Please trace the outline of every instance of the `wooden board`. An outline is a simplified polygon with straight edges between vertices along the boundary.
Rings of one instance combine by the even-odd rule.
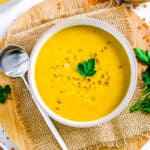
[[[0,105],[0,123],[1,123],[3,127],[11,138],[18,146],[20,149],[21,150],[31,150],[32,148],[30,142],[27,138],[20,124],[19,123],[17,118],[15,114],[15,107],[13,101],[10,100],[9,99],[5,105]],[[58,0],[45,0],[45,2],[33,8],[25,14],[19,19],[17,21],[11,29],[12,30],[13,28],[13,31],[17,30],[17,31],[22,29],[24,26],[25,28],[31,25],[33,20],[37,20],[41,18],[48,18],[47,14],[48,15],[50,13],[56,13],[54,12],[58,11],[57,4]],[[133,139],[123,147],[118,149],[121,150],[139,150],[148,139],[146,138],[138,137],[135,139],[136,138]],[[116,148],[102,148],[99,150],[116,150]],[[134,19],[136,17],[131,13],[130,20],[134,21],[138,21]],[[69,0],[63,0],[66,2]],[[1,85],[3,81],[0,81]],[[16,29],[16,25],[17,23],[17,27]],[[76,3],[75,0],[74,3]]]

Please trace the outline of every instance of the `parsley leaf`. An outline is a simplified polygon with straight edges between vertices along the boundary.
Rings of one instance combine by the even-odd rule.
[[[148,67],[146,71],[142,73],[142,78],[146,87],[150,88],[150,67]]]
[[[95,59],[92,58],[87,61],[83,61],[83,62],[78,64],[77,67],[76,71],[85,78],[85,77],[89,76],[93,76],[96,72],[95,67]]]
[[[143,100],[139,100],[130,108],[130,112],[134,112],[140,110],[141,110],[147,113],[150,113],[150,98],[149,97],[145,97]]]
[[[147,49],[146,54],[150,62],[150,50],[149,52]]]
[[[140,110],[141,110],[141,101],[139,99],[134,105],[130,107],[130,112],[134,112]]]
[[[142,101],[141,106],[141,110],[146,111],[144,112],[150,113],[150,98],[148,97],[147,97]]]
[[[142,63],[146,65],[150,65],[150,52],[148,51],[145,52],[145,51],[138,48],[134,48],[134,51],[138,60],[142,62]]]
[[[4,87],[0,86],[0,102],[1,104],[5,103],[6,99],[8,98],[8,94],[12,93],[11,92],[11,89],[9,85],[7,85]]]

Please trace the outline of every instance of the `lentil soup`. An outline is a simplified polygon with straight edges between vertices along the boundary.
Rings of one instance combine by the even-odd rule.
[[[40,51],[37,58],[35,68],[35,79],[37,88],[39,93],[41,97],[49,108],[54,112],[59,115],[67,119],[75,121],[91,121],[105,116],[112,112],[121,102],[126,93],[128,89],[129,84],[130,80],[130,66],[128,58],[124,51],[123,47],[121,45],[113,36],[102,30],[95,27],[83,25],[81,26],[75,26],[67,28],[57,33],[46,41]],[[77,72],[77,68],[78,64],[91,58],[95,60],[95,67],[96,73],[92,76],[84,77]]]

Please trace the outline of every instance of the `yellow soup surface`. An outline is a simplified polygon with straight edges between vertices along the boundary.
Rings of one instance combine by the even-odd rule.
[[[123,98],[128,88],[130,80],[130,67],[128,59],[125,53],[123,48],[115,38],[104,31],[94,27],[88,26],[75,26],[63,30],[57,33],[46,41],[40,51],[37,58],[35,68],[35,79],[38,91],[40,95],[46,104],[52,111],[61,116],[68,119],[75,121],[91,121],[105,116],[111,112],[119,105]],[[93,57],[96,61],[95,66],[96,72],[93,76],[84,78],[77,71],[77,65],[82,62],[85,61]]]

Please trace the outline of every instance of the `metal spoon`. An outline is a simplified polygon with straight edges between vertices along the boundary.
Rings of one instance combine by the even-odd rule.
[[[30,88],[26,79],[25,78],[25,73],[27,72],[29,65],[29,57],[26,51],[22,48],[18,46],[12,46],[14,45],[10,46],[9,46],[2,50],[2,52],[0,54],[0,70],[6,74],[7,76],[12,77],[21,77],[23,80],[25,84],[29,91],[30,93]],[[48,116],[41,108],[37,102],[36,102],[34,98],[33,99],[33,100],[39,110],[41,114],[55,138],[59,144],[60,146],[63,150],[67,150],[67,147],[64,142],[62,138],[57,130],[55,126]]]

